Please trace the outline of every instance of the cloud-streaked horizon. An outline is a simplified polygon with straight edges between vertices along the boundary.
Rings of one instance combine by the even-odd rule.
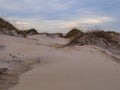
[[[73,28],[77,27],[77,28],[90,26],[91,27],[98,26],[104,29],[109,30],[114,30],[119,31],[120,25],[120,21],[119,17],[120,15],[119,10],[120,6],[119,5],[120,1],[118,0],[1,0],[0,3],[0,10],[1,12],[0,16],[7,19],[19,28],[24,29],[31,28],[35,28],[41,32],[65,32],[71,28]]]

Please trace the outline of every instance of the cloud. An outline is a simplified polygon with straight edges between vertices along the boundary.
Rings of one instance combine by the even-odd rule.
[[[9,21],[13,21],[11,22],[17,27],[21,29],[25,29],[36,28],[38,31],[43,32],[67,32],[67,30],[68,30],[75,27],[85,26],[94,25],[92,26],[102,24],[109,22],[114,22],[114,19],[110,17],[104,17],[100,16],[102,17],[98,16],[100,17],[93,17],[95,18],[87,17],[77,18],[70,20],[49,20],[34,18],[23,18],[25,19],[18,18],[14,19],[16,18],[14,17],[9,18]]]
[[[27,6],[31,7],[32,10],[39,11],[52,12],[61,10],[59,11],[64,10],[65,10],[69,8],[74,2],[73,0],[49,0],[51,1],[45,0],[35,0],[37,1],[29,0],[23,0],[23,1]],[[34,9],[33,7],[34,5]]]
[[[3,9],[7,11],[11,10],[11,12],[18,11],[22,11],[26,8],[25,7],[22,2],[18,2],[18,0],[13,0],[15,1],[11,0],[0,0],[0,9]]]
[[[103,25],[107,27],[108,26],[113,26],[113,28],[116,28],[116,23],[120,23],[120,21],[119,17],[120,13],[118,12],[120,7],[119,4],[120,1],[118,0],[91,0],[93,1],[87,0],[34,0],[0,0],[0,11],[1,11],[0,15],[3,16],[5,15],[13,24],[22,29],[30,28],[34,27],[39,30],[42,31],[46,31],[51,32],[58,31],[56,30],[63,32],[69,28],[82,26],[97,25]]]
[[[51,1],[47,0],[35,0],[37,1],[31,0],[1,0],[0,3],[0,8],[3,8],[5,10],[11,10],[13,12],[19,12],[19,11],[23,13],[36,13],[34,14],[39,13],[39,14],[42,13],[50,13],[58,11],[63,11],[69,9],[74,2],[72,1],[74,0],[67,1],[69,0],[49,0]]]

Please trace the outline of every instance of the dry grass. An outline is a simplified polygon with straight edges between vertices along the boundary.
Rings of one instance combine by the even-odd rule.
[[[92,31],[88,31],[86,32],[82,35],[80,35],[71,40],[67,45],[102,45],[108,46],[112,45],[110,46],[120,47],[120,34],[112,31],[105,31],[99,30],[96,30]]]
[[[38,33],[35,29],[24,30],[20,30],[18,29],[9,22],[2,18],[0,18],[0,31],[6,34],[14,36],[18,36],[27,37],[27,35],[39,34]]]
[[[73,38],[78,36],[84,34],[83,32],[75,28],[71,30],[66,34],[65,38]]]
[[[15,27],[10,23],[4,19],[2,18],[0,18],[0,29],[4,29],[2,28],[9,30],[19,30]]]

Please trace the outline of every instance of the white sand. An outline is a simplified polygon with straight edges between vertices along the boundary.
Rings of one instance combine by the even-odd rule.
[[[44,39],[38,36],[34,37],[38,40],[32,40],[33,37],[29,37],[29,39],[18,38],[14,37],[6,36],[8,37],[2,36],[0,36],[0,44],[5,45],[6,47],[4,51],[2,49],[2,53],[0,50],[0,58],[8,58],[10,57],[5,55],[9,55],[9,53],[18,57],[26,62],[30,64],[38,61],[35,60],[40,60],[40,64],[35,65],[33,69],[20,76],[19,85],[18,83],[15,87],[8,89],[11,90],[120,90],[120,65],[117,63],[111,60],[112,59],[100,51],[94,48],[88,47],[90,46],[77,47],[60,49],[56,49],[52,47],[50,47],[52,43],[53,44],[63,44],[67,42],[68,41],[60,38],[53,39],[47,38],[44,37]]]
[[[58,53],[51,52],[52,57],[48,57],[48,59],[52,60],[53,59],[57,60],[57,62],[45,65],[39,65],[32,70],[25,74],[21,76],[20,81],[20,82],[18,85],[11,89],[9,90],[75,90],[73,89],[78,90],[119,90],[120,88],[119,84],[120,82],[120,65],[113,62],[108,58],[104,55],[102,55],[99,51],[92,49],[88,47],[82,47],[80,50],[76,51],[77,50],[62,51],[56,52]],[[77,46],[76,50],[78,48]],[[53,54],[55,55],[52,55]]]

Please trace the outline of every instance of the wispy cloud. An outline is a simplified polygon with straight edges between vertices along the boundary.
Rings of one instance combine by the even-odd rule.
[[[12,19],[15,19],[15,17],[13,18],[13,17],[8,19],[11,21],[15,21],[11,23],[13,23],[13,24],[21,29],[28,29],[33,27],[40,31],[45,32],[54,32],[52,31],[57,32],[63,31],[61,32],[67,32],[68,29],[81,26],[85,25],[87,26],[91,25],[95,26],[93,25],[103,24],[109,22],[113,22],[114,20],[113,18],[109,17],[96,17],[92,18],[88,17],[84,17],[68,20],[49,20],[34,18],[27,18],[23,19],[19,18],[16,18],[16,21]]]
[[[105,27],[111,26],[111,28],[115,28],[116,31],[116,25],[120,26],[120,25],[117,24],[120,23],[120,18],[119,20],[120,13],[118,12],[120,7],[119,5],[120,1],[118,0],[91,0],[93,1],[89,0],[34,0],[0,0],[0,11],[1,11],[0,15],[4,17],[6,17],[15,25],[20,28],[32,28],[32,27],[36,28],[41,31],[46,31],[51,32],[56,31],[57,33],[57,29],[59,31],[64,31],[64,32],[69,28],[75,27],[79,27],[85,25],[85,26],[94,25],[102,26],[103,25]],[[118,28],[120,28],[119,26]]]

